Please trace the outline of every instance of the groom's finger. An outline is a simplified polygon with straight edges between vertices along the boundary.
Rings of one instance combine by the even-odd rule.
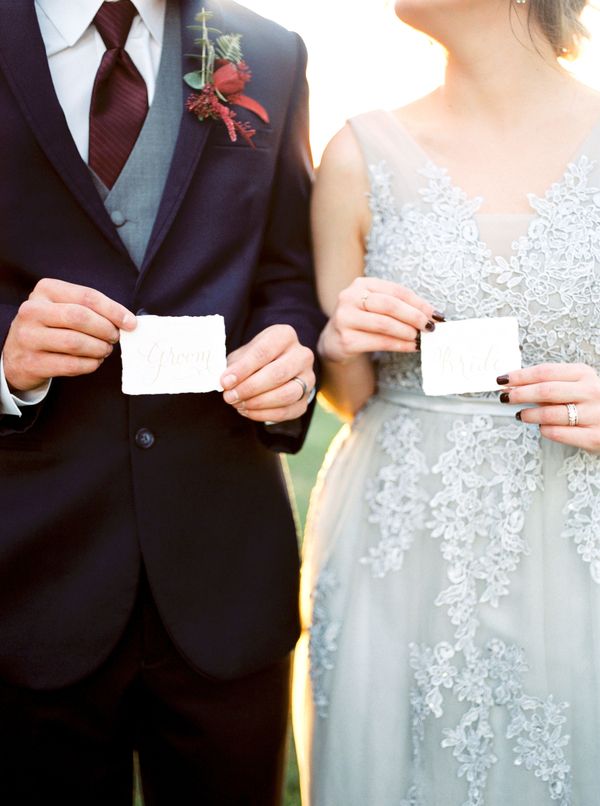
[[[55,279],[46,278],[39,281],[30,295],[30,300],[40,299],[55,303],[77,305],[89,309],[110,322],[117,328],[128,330],[134,330],[136,323],[136,318],[127,308],[95,289]]]
[[[87,307],[71,303],[55,303],[39,297],[27,300],[20,308],[19,317],[24,327],[28,326],[30,331],[43,330],[45,339],[51,340],[55,338],[54,329],[68,330],[74,335],[86,335],[113,344],[119,340],[119,329],[109,320]]]
[[[316,380],[314,373],[310,371],[310,374],[304,373],[297,375],[278,386],[244,399],[233,405],[240,410],[255,411],[295,406],[303,401],[306,406],[310,392],[314,387]]]
[[[264,423],[279,423],[300,418],[306,411],[306,403],[299,403],[294,406],[255,410],[246,408],[237,410],[239,414],[255,422]]]
[[[285,352],[288,347],[297,342],[297,337],[294,329],[287,325],[276,325],[268,328],[260,333],[250,342],[230,355],[228,359],[228,367],[220,380],[225,390],[230,390],[237,386],[255,373],[274,361]]]
[[[295,377],[306,378],[307,388],[312,389],[315,383],[315,378],[312,368],[313,355],[311,351],[298,345],[298,347],[288,351],[256,372],[244,381],[232,389],[226,391],[224,397],[226,402],[235,404],[244,401],[248,401],[260,395],[280,389],[288,384]],[[299,384],[294,382],[296,386],[296,398],[298,399]],[[286,399],[282,402],[286,404],[293,402]]]

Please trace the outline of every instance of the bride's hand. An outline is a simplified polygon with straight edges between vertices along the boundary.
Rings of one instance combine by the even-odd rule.
[[[516,417],[525,423],[539,424],[542,435],[551,440],[573,446],[594,453],[600,453],[600,378],[594,369],[584,364],[543,364],[513,372],[498,379],[498,383],[511,387],[500,395],[501,402],[513,404],[537,404],[537,408],[524,408]]]
[[[435,327],[435,320],[443,322],[443,315],[434,310],[432,306],[413,292],[397,283],[375,278],[359,277],[340,293],[333,313],[321,335],[319,343],[319,353],[324,359],[342,364],[360,354],[379,351],[416,352],[420,346],[420,334],[422,330],[432,331]]]

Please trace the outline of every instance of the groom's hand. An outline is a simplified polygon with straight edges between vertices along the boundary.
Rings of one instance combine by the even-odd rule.
[[[9,386],[15,393],[34,389],[53,377],[82,375],[94,372],[111,353],[119,338],[119,329],[134,330],[136,323],[135,316],[124,307],[94,289],[54,279],[40,280],[26,302],[22,304],[9,330],[2,354],[5,376]]]
[[[280,422],[295,419],[303,415],[307,408],[310,394],[315,385],[316,379],[313,369],[314,357],[312,351],[299,343],[295,330],[290,325],[275,325],[265,329],[250,342],[228,356],[228,367],[221,379],[225,401],[236,408],[241,415],[257,422]]]

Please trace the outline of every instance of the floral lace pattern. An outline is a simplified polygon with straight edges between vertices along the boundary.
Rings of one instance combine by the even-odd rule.
[[[383,578],[389,571],[399,571],[402,567],[405,554],[411,547],[416,530],[424,526],[427,496],[420,483],[421,476],[427,473],[425,458],[417,446],[421,440],[420,422],[406,410],[394,417],[384,423],[377,439],[393,462],[381,468],[375,481],[370,484],[367,491],[367,499],[371,512],[368,522],[379,525],[381,538],[377,546],[370,547],[367,555],[361,558],[360,562],[370,567],[373,577]]]
[[[595,582],[600,584],[600,457],[583,451],[579,451],[565,461],[561,474],[567,477],[567,482],[571,497],[565,509],[567,520],[562,536],[572,540],[577,547],[577,551],[585,562],[590,564],[590,573]]]
[[[562,731],[565,706],[526,695],[521,680],[527,668],[521,649],[496,640],[488,643],[485,653],[477,646],[478,608],[484,605],[498,607],[523,554],[529,551],[523,537],[524,520],[533,492],[543,486],[538,432],[513,424],[497,426],[489,416],[476,416],[469,422],[457,419],[447,437],[452,446],[431,471],[442,476],[442,488],[431,501],[432,518],[426,527],[440,540],[450,585],[439,594],[435,604],[446,607],[454,631],[454,642],[410,649],[416,684],[411,696],[415,779],[403,804],[420,805],[419,750],[428,716],[442,717],[444,696],[452,695],[467,705],[459,726],[445,732],[442,747],[451,748],[469,788],[465,806],[483,806],[489,770],[497,761],[489,715],[493,706],[504,706],[510,717],[506,738],[514,741],[515,764],[523,766],[547,783],[550,797],[565,806],[570,803],[570,771],[563,750],[569,738]],[[402,282],[454,317],[515,315],[519,318],[525,366],[549,361],[600,364],[600,278],[592,269],[600,259],[600,192],[587,183],[594,165],[584,157],[569,167],[562,182],[553,185],[544,198],[528,197],[536,214],[526,234],[514,243],[511,259],[495,257],[480,239],[475,216],[482,200],[469,198],[452,184],[446,172],[429,163],[422,172],[429,182],[422,192],[422,204],[405,204],[399,214],[391,188],[391,177],[384,162],[370,167],[372,227],[368,243],[366,274]],[[592,525],[600,521],[600,476],[597,459],[580,452],[564,468],[573,497],[569,505],[571,518],[564,535],[573,538],[584,560],[590,562],[593,578],[600,572],[600,531]],[[419,356],[384,354],[379,356],[379,383],[420,391]],[[370,490],[371,521],[385,519],[386,525],[394,514],[393,496],[387,501],[386,481],[400,480],[402,469],[380,471],[378,498]],[[412,541],[404,525],[397,546],[405,553]],[[387,422],[382,433],[385,447],[394,442]],[[389,528],[381,530],[383,547],[390,544]],[[396,505],[409,507],[397,492]]]
[[[422,447],[422,425],[417,412],[398,406],[396,413],[381,424],[378,441],[387,458],[367,488],[368,520],[379,528],[376,541],[359,560],[376,581],[402,569],[416,533],[425,531],[438,542],[449,582],[434,601],[449,619],[448,640],[409,646],[414,683],[410,692],[413,775],[400,806],[426,806],[427,779],[422,750],[428,729],[460,707],[457,723],[442,730],[441,746],[456,759],[457,776],[466,782],[466,798],[462,806],[485,806],[487,783],[502,741],[512,750],[515,765],[533,774],[545,787],[549,800],[563,806],[572,806],[572,772],[566,756],[570,738],[566,730],[568,704],[527,690],[528,661],[522,648],[481,629],[483,608],[500,608],[522,560],[530,552],[523,529],[533,496],[544,488],[539,430],[486,415],[456,416],[446,436],[449,446],[430,468]],[[445,171],[429,162],[421,172],[426,182],[418,200],[399,207],[392,191],[392,177],[385,161],[370,166],[372,227],[367,240],[365,275],[402,282],[451,318],[516,316],[519,320],[524,366],[550,362],[582,362],[600,370],[600,190],[589,181],[596,164],[583,156],[568,167],[561,181],[552,185],[544,197],[528,196],[534,215],[525,234],[514,241],[509,257],[494,256],[480,237],[476,216],[482,202],[454,186]],[[562,471],[570,496],[565,512],[564,537],[572,541],[595,582],[600,584],[600,458],[578,450],[565,460]],[[329,616],[329,600],[340,583],[326,567],[314,592],[310,653],[315,708],[320,716],[327,716],[326,672],[332,669],[342,623]],[[385,353],[377,355],[379,384],[420,393],[422,386],[418,354]],[[423,478],[438,484],[432,498],[424,490]],[[500,712],[505,720],[502,736],[492,715]],[[468,398],[495,398],[495,392]]]
[[[337,649],[337,640],[341,627],[341,621],[331,619],[329,612],[329,605],[332,596],[339,587],[336,574],[328,568],[324,568],[321,573],[312,595],[313,604],[312,613],[312,623],[309,629],[309,647],[310,673],[314,705],[319,716],[323,718],[327,716],[329,701],[324,682],[325,674],[333,668],[333,657]]]
[[[444,697],[452,695],[466,706],[457,728],[445,731],[442,747],[451,749],[459,764],[457,774],[468,783],[468,799],[463,806],[483,806],[489,770],[497,762],[490,716],[493,706],[506,708],[511,719],[505,737],[518,740],[515,746],[516,760],[548,783],[552,799],[559,792],[562,806],[568,806],[570,772],[562,749],[568,738],[562,735],[563,705],[556,714],[551,699],[545,702],[524,694],[521,678],[527,668],[522,651],[497,640],[488,641],[485,656],[478,646],[479,608],[485,604],[497,608],[509,591],[511,577],[528,548],[522,534],[525,517],[533,493],[542,487],[542,471],[538,430],[522,428],[516,424],[496,425],[490,416],[473,416],[469,421],[456,419],[448,438],[452,447],[442,455],[432,472],[442,476],[443,487],[431,500],[432,519],[427,525],[433,537],[441,539],[441,550],[450,584],[436,599],[437,606],[445,606],[454,629],[453,642],[440,642],[434,647],[411,645],[411,664],[416,673],[412,707],[420,716],[417,735],[423,737],[427,715],[442,717]]]
[[[421,203],[407,203],[399,210],[393,195],[391,175],[384,161],[370,167],[372,227],[367,242],[365,275],[397,281],[408,286],[452,318],[516,315],[520,323],[524,366],[549,362],[582,362],[600,369],[600,275],[595,267],[600,261],[600,190],[588,181],[596,164],[583,155],[568,167],[562,180],[552,185],[544,197],[528,196],[534,215],[526,234],[514,242],[510,258],[495,256],[480,238],[476,216],[483,199],[471,199],[452,183],[446,171],[429,162],[421,171],[428,184],[421,190]],[[380,354],[379,381],[384,384],[420,390],[421,382],[418,355]]]
[[[583,362],[600,371],[600,238],[600,189],[589,181],[596,164],[584,155],[568,166],[561,181],[553,184],[543,198],[530,194],[528,198],[534,215],[527,232],[513,243],[510,259],[492,255],[490,249],[480,240],[476,217],[482,198],[470,198],[452,182],[446,171],[429,162],[421,172],[427,183],[421,190],[421,204],[407,203],[399,211],[392,189],[392,177],[384,161],[370,167],[372,227],[367,242],[365,274],[403,283],[445,311],[450,318],[514,315],[519,319],[524,367],[547,362]],[[564,534],[574,540],[583,559],[589,563],[593,579],[600,583],[600,531],[593,524],[598,521],[598,488],[600,461],[582,452],[564,469],[574,498],[569,505],[569,521]],[[386,353],[378,355],[380,384],[421,391],[420,359],[418,355]],[[467,397],[494,398],[494,392]]]
[[[494,734],[491,724],[492,708],[505,708],[508,713],[507,739],[512,740],[516,766],[522,766],[547,784],[549,798],[563,806],[571,804],[571,774],[563,750],[570,738],[563,733],[567,704],[554,702],[552,695],[544,700],[528,695],[523,688],[522,676],[528,669],[522,650],[497,639],[488,641],[483,652],[471,644],[463,654],[464,661],[459,669],[458,655],[451,644],[442,642],[433,648],[410,645],[411,664],[415,672],[416,687],[412,696],[420,703],[418,732],[423,738],[428,711],[438,718],[443,715],[444,687],[467,705],[457,728],[443,730],[442,747],[451,749],[459,765],[457,775],[466,779],[468,787],[467,799],[462,806],[484,806],[488,772],[498,760],[493,750]],[[409,794],[416,806],[423,803]],[[419,792],[416,784],[410,792]],[[417,767],[416,774],[424,774]]]
[[[473,416],[470,421],[456,419],[448,438],[453,447],[442,455],[432,472],[441,475],[443,487],[431,500],[432,520],[427,524],[433,538],[441,538],[441,553],[448,566],[447,576],[451,584],[437,598],[436,605],[446,605],[450,621],[456,629],[456,646],[460,651],[474,638],[478,627],[477,605],[487,603],[497,608],[501,598],[509,593],[510,575],[517,569],[521,556],[529,551],[522,534],[525,518],[534,490],[542,488],[541,457],[539,449],[539,432],[511,422],[498,426],[489,415]]]

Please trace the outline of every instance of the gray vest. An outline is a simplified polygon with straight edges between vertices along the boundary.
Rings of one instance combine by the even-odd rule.
[[[110,191],[92,171],[92,177],[107,210],[127,250],[136,266],[141,267],[158,210],[170,165],[179,129],[181,117],[182,78],[181,71],[181,41],[180,18],[178,3],[169,0],[166,10],[162,52],[153,101],[137,141],[122,171],[113,187]]]

